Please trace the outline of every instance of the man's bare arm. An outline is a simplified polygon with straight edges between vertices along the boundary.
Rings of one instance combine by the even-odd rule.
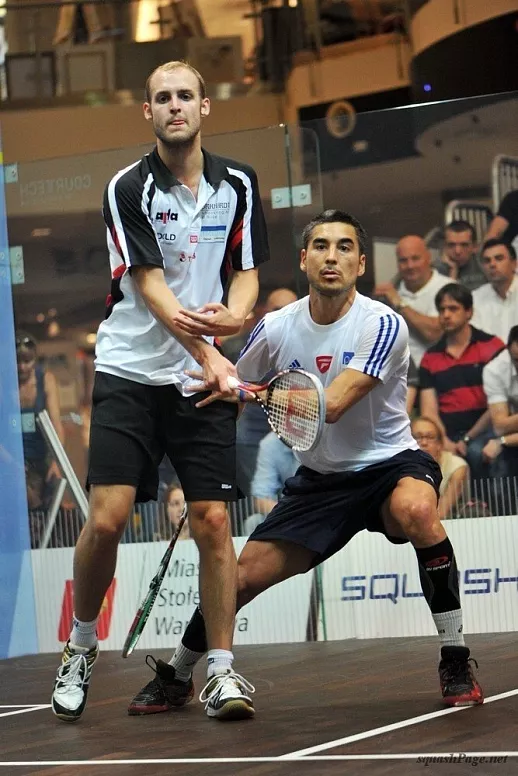
[[[441,337],[442,333],[438,317],[434,317],[425,315],[408,306],[404,306],[397,310],[407,323],[410,329],[416,331],[427,341],[431,343],[435,342]]]
[[[510,414],[507,402],[499,402],[489,405],[489,410],[494,430],[497,435],[500,436],[513,433],[518,431],[518,414]]]
[[[198,311],[180,309],[175,317],[175,323],[183,332],[200,336],[230,336],[240,331],[248,314],[253,308],[257,299],[259,289],[258,274],[258,268],[234,272],[230,285],[227,306],[221,303],[207,303]]]
[[[496,215],[491,222],[489,226],[483,242],[486,242],[487,240],[496,238],[497,239],[501,237],[509,226],[509,222],[502,216]]]
[[[343,414],[363,398],[381,382],[379,379],[350,368],[347,368],[333,380],[331,384],[325,389],[326,407],[326,423],[335,423],[341,418]]]
[[[183,346],[202,367],[205,382],[208,386],[220,391],[225,395],[233,395],[228,388],[227,379],[229,374],[236,374],[234,366],[226,359],[210,344],[204,340],[201,336],[188,334],[181,330],[174,319],[181,308],[177,298],[167,285],[163,270],[157,267],[144,267],[132,267],[132,279],[148,308],[153,315]]]

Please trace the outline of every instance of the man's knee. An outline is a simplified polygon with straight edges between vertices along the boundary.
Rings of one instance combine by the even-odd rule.
[[[229,530],[229,521],[226,506],[224,502],[195,502],[189,506],[189,524],[191,534],[195,540],[209,536],[213,536]]]
[[[126,527],[133,504],[134,498],[134,489],[129,486],[93,486],[91,493],[87,526],[99,539],[112,540],[119,540]]]
[[[390,505],[390,513],[391,517],[409,539],[417,539],[422,536],[429,536],[443,531],[438,515],[436,496],[428,489],[415,488],[410,485],[406,487],[398,487],[394,493]]]

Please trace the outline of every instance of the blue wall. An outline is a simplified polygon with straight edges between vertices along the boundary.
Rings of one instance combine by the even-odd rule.
[[[0,163],[0,497],[0,658],[38,651],[35,617],[33,581],[29,553],[30,546],[19,404],[8,240],[5,207],[3,163]]]

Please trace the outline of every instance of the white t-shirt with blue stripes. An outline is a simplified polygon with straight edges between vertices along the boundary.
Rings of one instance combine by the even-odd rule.
[[[278,372],[289,367],[300,367],[316,375],[326,388],[344,369],[352,369],[378,378],[379,382],[372,391],[344,414],[337,423],[326,425],[320,442],[314,451],[296,454],[302,464],[321,473],[361,470],[367,466],[384,461],[400,452],[419,448],[410,431],[410,421],[406,410],[407,374],[409,361],[408,330],[405,320],[384,304],[357,293],[354,302],[346,315],[330,325],[319,325],[311,319],[308,296],[277,311],[268,314],[257,324],[240,356],[237,367],[240,378],[252,382],[260,381],[270,371]]]

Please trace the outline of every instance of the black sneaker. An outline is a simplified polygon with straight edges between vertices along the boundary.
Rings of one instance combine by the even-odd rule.
[[[55,680],[51,703],[53,712],[60,719],[67,722],[76,722],[81,716],[85,708],[92,671],[99,654],[99,649],[97,645],[88,651],[77,652],[72,649],[67,641],[63,652],[62,661]]]
[[[191,701],[194,695],[194,685],[191,677],[187,682],[175,678],[175,668],[161,660],[156,661],[151,655],[147,655],[146,660],[147,665],[155,672],[155,677],[144,687],[140,690],[130,703],[128,710],[128,715],[141,715],[158,713],[168,711],[174,707],[182,707]]]
[[[439,666],[439,674],[442,694],[444,703],[450,706],[470,706],[484,703],[484,696],[483,691],[475,677],[471,664],[473,663],[478,670],[478,663],[470,657],[470,650],[463,646],[444,646],[441,650],[441,660]]]

